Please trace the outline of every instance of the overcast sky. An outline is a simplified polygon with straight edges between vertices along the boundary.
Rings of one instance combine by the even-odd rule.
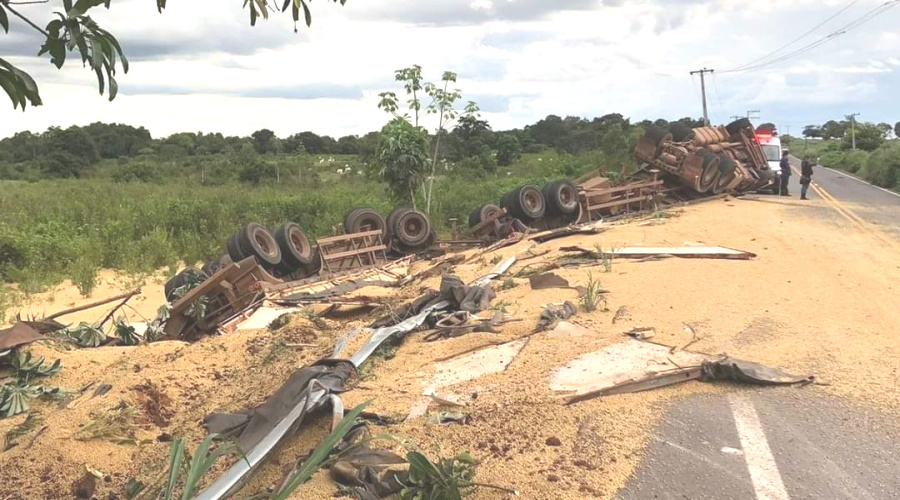
[[[111,103],[97,93],[95,76],[72,57],[61,72],[50,65],[48,57],[35,57],[41,36],[12,17],[10,35],[0,34],[0,55],[35,76],[45,105],[14,112],[0,93],[0,138],[18,131],[101,121],[146,126],[155,137],[182,131],[222,132],[227,135],[247,135],[260,128],[270,128],[282,137],[305,130],[336,136],[363,133],[380,128],[388,117],[376,107],[379,91],[403,91],[393,80],[393,70],[420,63],[428,80],[438,80],[445,69],[457,72],[464,99],[478,102],[495,130],[524,126],[549,114],[591,117],[617,112],[633,119],[701,116],[700,81],[688,71],[710,66],[718,72],[706,80],[711,119],[720,123],[758,108],[762,121],[772,121],[796,134],[804,126],[859,111],[861,121],[900,121],[900,7],[894,8],[862,26],[797,57],[750,71],[725,73],[782,47],[852,2],[842,0],[348,0],[344,7],[326,0],[312,1],[313,25],[295,32],[289,14],[275,13],[252,29],[241,0],[171,0],[161,16],[152,0],[113,0],[111,10],[95,9],[94,19],[118,37],[133,66],[128,74],[119,74],[119,96]],[[848,10],[769,60],[819,40],[882,4],[886,0],[856,0]],[[51,6],[21,6],[42,26],[52,18]]]

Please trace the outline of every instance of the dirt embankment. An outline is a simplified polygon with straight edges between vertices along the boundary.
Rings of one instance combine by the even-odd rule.
[[[511,359],[482,376],[434,389],[439,396],[459,399],[470,418],[469,424],[432,425],[423,417],[372,430],[392,438],[379,444],[400,452],[416,447],[433,456],[448,456],[468,449],[479,462],[478,480],[518,488],[523,498],[612,498],[634,470],[655,424],[672,400],[702,391],[741,390],[736,387],[692,383],[645,393],[618,396],[566,406],[549,387],[552,372],[579,356],[623,341],[623,332],[637,326],[656,327],[655,341],[714,354],[725,353],[802,373],[814,373],[830,385],[805,388],[880,407],[889,415],[900,415],[897,368],[900,364],[900,338],[889,334],[900,321],[894,298],[900,272],[900,257],[874,239],[830,219],[811,219],[791,203],[727,200],[686,208],[675,217],[654,219],[611,229],[600,235],[570,237],[540,245],[551,250],[544,260],[557,258],[560,246],[682,245],[690,242],[726,246],[757,253],[753,261],[671,259],[639,262],[614,259],[609,273],[601,266],[553,271],[575,285],[587,283],[589,274],[611,292],[595,313],[581,312],[571,321],[584,328],[569,334],[542,333],[516,345]],[[34,403],[47,429],[37,436],[37,428],[19,439],[19,446],[0,454],[1,499],[72,498],[72,486],[88,466],[110,476],[98,485],[95,498],[121,498],[125,481],[132,476],[148,483],[164,469],[170,437],[188,437],[194,445],[204,436],[200,421],[209,412],[240,409],[260,402],[286,379],[293,369],[330,353],[337,338],[372,319],[351,315],[317,326],[300,317],[278,331],[260,330],[205,338],[193,344],[162,342],[145,346],[68,350],[54,343],[32,346],[33,353],[63,360],[63,370],[45,383],[76,390],[93,381],[96,385],[64,408],[50,402]],[[423,400],[422,391],[433,385],[440,362],[479,347],[513,341],[531,332],[544,303],[578,300],[575,290],[531,290],[526,278],[512,278],[514,287],[499,291],[494,303],[522,321],[505,324],[499,334],[479,333],[428,343],[421,332],[410,335],[391,359],[375,358],[364,370],[360,386],[343,396],[347,407],[371,400],[370,411],[401,419]],[[316,416],[272,458],[240,495],[251,496],[279,482],[284,469],[327,434],[328,416]],[[77,440],[93,420],[124,402],[133,408],[134,444],[115,444],[108,439]],[[486,273],[497,256],[507,257],[528,247],[524,242],[454,269],[465,281]],[[320,473],[293,498],[332,498],[336,489],[326,473]],[[438,284],[437,277],[389,293],[398,303]],[[151,316],[163,299],[149,294],[136,309]],[[42,312],[72,305],[74,298],[37,306]],[[23,421],[22,416],[0,421],[0,435]],[[481,489],[473,498],[501,498],[503,493]],[[93,389],[101,384],[113,385],[108,394],[92,398]],[[511,273],[540,260],[533,259],[512,268]],[[84,320],[93,321],[99,313],[93,310]]]

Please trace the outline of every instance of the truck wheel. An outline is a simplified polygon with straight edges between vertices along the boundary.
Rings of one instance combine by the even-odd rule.
[[[469,228],[474,227],[502,210],[499,206],[492,204],[487,204],[473,210],[469,218]]]
[[[670,130],[673,137],[673,142],[684,142],[692,139],[693,135],[693,129],[681,123],[671,123],[670,126]]]
[[[739,131],[743,129],[753,129],[751,121],[747,118],[742,118],[728,124],[725,128],[729,135],[734,135]]]
[[[398,217],[404,213],[413,209],[409,208],[396,208],[389,214],[386,220],[386,230],[388,235],[392,235],[396,234],[396,222]]]
[[[167,301],[172,302],[175,300],[174,293],[177,289],[183,286],[194,279],[208,279],[209,276],[202,271],[192,267],[188,267],[177,274],[165,283],[164,288],[164,294]]]
[[[501,206],[518,218],[523,219],[537,219],[544,215],[546,208],[546,201],[540,190],[535,185],[524,185],[506,194],[501,201]]]
[[[347,213],[344,222],[345,234],[351,234],[366,231],[381,231],[383,237],[386,232],[386,223],[384,218],[376,211],[370,208],[357,208]]]
[[[273,235],[281,251],[282,257],[282,263],[288,268],[293,270],[303,265],[309,264],[312,259],[312,246],[307,236],[299,225],[292,222],[288,222],[275,230]]]
[[[281,263],[282,258],[282,254],[277,242],[269,231],[261,225],[252,221],[238,233],[238,243],[243,252],[257,258],[261,264],[272,266],[276,266]]]
[[[239,262],[244,259],[250,255],[245,254],[240,245],[238,241],[238,234],[236,233],[228,238],[226,242],[227,255],[229,256],[232,262]]]
[[[423,244],[427,241],[431,231],[431,226],[430,222],[425,214],[421,212],[413,210],[408,210],[398,215],[396,219],[394,238],[402,245],[408,247],[417,247]]]
[[[703,167],[701,175],[700,184],[701,192],[709,191],[715,184],[720,174],[720,166],[721,160],[719,156],[706,150],[699,150],[698,153],[703,160]]]
[[[542,193],[545,199],[547,207],[547,212],[558,215],[568,215],[577,212],[578,208],[578,190],[572,181],[566,179],[550,183],[544,186]]]
[[[736,168],[736,162],[728,156],[723,153],[719,155],[720,161],[719,166],[719,170],[723,176],[729,174],[733,174]]]

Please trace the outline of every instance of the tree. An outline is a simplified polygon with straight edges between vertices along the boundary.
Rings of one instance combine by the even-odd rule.
[[[821,136],[823,139],[842,138],[847,130],[848,126],[847,122],[839,122],[834,120],[830,120],[821,127]]]
[[[875,151],[886,140],[886,133],[884,129],[873,123],[858,123],[855,124],[855,139],[857,148],[866,151]],[[848,132],[843,138],[842,149],[852,149],[852,134]]]
[[[291,154],[297,154],[305,152],[304,144],[300,134],[295,134],[288,137],[282,141],[282,148],[284,153]]]
[[[271,144],[274,139],[276,139],[274,132],[268,129],[262,129],[252,133],[251,135],[254,150],[259,154],[265,154],[271,151]]]
[[[428,159],[426,135],[422,129],[414,126],[403,117],[396,117],[383,128],[377,154],[375,158],[375,163],[381,177],[387,184],[391,196],[398,202],[409,203],[416,209],[415,188],[424,181]]]
[[[0,0],[0,31],[6,34],[10,32],[12,20],[18,21],[21,26],[37,31],[44,39],[37,56],[49,54],[50,62],[59,69],[64,65],[68,53],[77,51],[84,66],[89,67],[97,76],[99,91],[102,96],[107,89],[110,102],[117,96],[118,86],[115,76],[119,67],[126,74],[129,68],[129,63],[115,36],[100,27],[88,14],[90,10],[101,5],[109,9],[112,0],[62,0],[63,11],[53,12],[51,19],[44,29],[19,11],[18,4],[39,2],[12,2],[8,0]],[[37,106],[42,104],[37,84],[30,75],[0,57],[0,85],[13,103],[14,109],[20,106],[24,112],[27,104]],[[312,19],[307,0],[285,0],[281,7],[281,12],[286,12],[290,7],[296,30],[302,8],[307,27],[311,26]],[[250,11],[250,25],[254,26],[258,17],[268,18],[270,7],[266,0],[246,0],[243,5]],[[166,0],[155,0],[159,13],[166,7]],[[344,5],[347,0],[333,0]]]
[[[777,132],[777,128],[775,124],[771,123],[763,123],[756,127],[756,132],[758,133],[773,134]]]
[[[395,71],[395,80],[406,82],[404,86],[409,97],[408,103],[409,109],[413,111],[414,121],[413,127],[417,127],[422,106],[417,93],[421,88],[431,100],[430,104],[426,107],[426,113],[437,115],[438,122],[431,161],[431,174],[428,178],[427,185],[423,185],[423,190],[425,195],[426,211],[430,213],[433,185],[437,165],[441,152],[441,142],[446,131],[460,114],[455,108],[455,104],[461,97],[461,92],[457,89],[451,91],[448,84],[457,82],[457,74],[449,71],[444,72],[441,79],[442,85],[431,83],[422,84],[421,66],[415,65],[411,67]],[[392,92],[384,92],[379,94],[381,98],[378,107],[391,114],[396,119],[409,120],[409,113],[402,115],[398,114],[400,107],[396,94]],[[474,115],[479,111],[477,105],[470,101],[465,110],[466,115]]]
[[[808,125],[804,127],[802,132],[803,136],[807,138],[817,138],[822,137],[823,132],[822,129],[815,125]]]
[[[504,133],[499,136],[497,143],[497,153],[496,158],[499,166],[508,166],[516,162],[521,156],[521,147],[519,141],[514,134]]]
[[[894,126],[894,133],[895,137],[900,138],[900,121],[898,121]]]

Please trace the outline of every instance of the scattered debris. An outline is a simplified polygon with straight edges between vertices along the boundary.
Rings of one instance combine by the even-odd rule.
[[[43,417],[36,413],[30,412],[22,423],[10,429],[5,435],[3,450],[4,452],[11,449],[19,444],[17,440],[42,424],[44,420]]]
[[[620,321],[630,320],[631,318],[630,310],[625,306],[620,306],[617,310],[612,320],[612,324],[615,324]]]
[[[533,290],[539,290],[555,288],[561,288],[566,289],[571,288],[567,280],[557,275],[550,273],[543,274],[537,274],[529,276],[529,281],[530,285]]]
[[[96,398],[104,395],[108,393],[112,388],[112,384],[102,384],[97,387],[93,393],[92,398]]]
[[[684,247],[632,247],[614,248],[608,253],[617,258],[637,258],[635,259],[672,257],[687,258],[725,259],[748,260],[755,258],[756,254],[744,251],[723,247],[682,246]],[[604,258],[603,252],[576,246],[561,247],[559,251],[570,252],[576,252],[586,257],[598,260]]]
[[[24,323],[18,322],[11,327],[6,329],[0,330],[0,356],[15,348],[20,347],[45,338],[38,331]]]
[[[81,478],[74,483],[73,486],[72,492],[74,496],[80,499],[88,499],[92,498],[96,489],[97,481],[97,477],[89,471],[85,471]]]
[[[645,340],[651,338],[655,336],[656,331],[654,327],[638,327],[624,333],[627,335],[635,339],[640,340]]]
[[[445,410],[431,416],[426,421],[426,423],[432,425],[439,425],[453,423],[464,425],[468,424],[470,420],[470,414],[457,410]]]
[[[540,314],[540,318],[534,332],[540,332],[555,329],[561,320],[565,320],[577,314],[578,309],[572,302],[567,301],[560,305],[554,304],[547,305]]]

